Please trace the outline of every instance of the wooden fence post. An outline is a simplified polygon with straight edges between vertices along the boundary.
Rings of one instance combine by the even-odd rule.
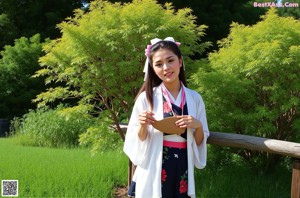
[[[292,178],[291,193],[291,198],[300,198],[300,159],[294,159],[293,164]]]
[[[133,177],[132,172],[132,167],[133,165],[131,161],[130,160],[130,159],[127,160],[129,161],[128,168],[128,181],[127,186],[129,187],[132,180],[132,175]]]
[[[130,160],[129,158],[128,174],[128,188],[130,186],[133,176],[133,175],[135,171],[136,167]]]

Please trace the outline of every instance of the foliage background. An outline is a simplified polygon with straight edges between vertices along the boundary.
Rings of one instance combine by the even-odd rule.
[[[59,83],[59,86],[55,86],[38,95],[34,101],[39,102],[38,107],[50,104],[58,99],[63,100],[78,98],[78,103],[66,109],[66,111],[79,111],[97,116],[108,116],[109,119],[103,119],[102,122],[110,121],[117,127],[120,137],[124,140],[124,133],[119,127],[119,123],[128,119],[135,97],[143,79],[143,69],[145,60],[144,51],[145,47],[153,37],[166,38],[172,32],[173,37],[183,43],[181,47],[185,60],[186,65],[190,65],[187,71],[196,70],[197,66],[190,57],[196,53],[201,53],[209,46],[208,42],[199,44],[200,38],[204,36],[204,30],[207,26],[200,26],[196,25],[195,17],[188,8],[175,11],[171,4],[161,5],[152,0],[134,1],[128,4],[112,3],[98,0],[91,3],[88,13],[77,9],[75,16],[59,24],[62,34],[62,38],[53,40],[43,48],[46,55],[40,58],[40,63],[43,67],[35,76],[46,76],[46,83]],[[99,141],[94,140],[96,148]]]
[[[2,57],[0,60],[0,106],[0,118],[5,118],[12,119],[17,116],[22,116],[29,108],[33,108],[37,107],[30,101],[35,98],[38,93],[45,89],[44,80],[43,78],[30,78],[40,67],[38,63],[38,59],[42,54],[42,42],[38,33],[30,38],[23,37],[19,39],[16,39],[14,46],[6,46],[4,50],[0,53]]]
[[[73,16],[73,9],[87,10],[90,0],[53,0],[50,2],[46,0],[13,0],[9,1],[0,1],[0,50],[4,50],[5,45],[15,46],[15,40],[24,37],[29,38],[39,33],[42,42],[47,38],[53,39],[60,38],[62,34],[56,26],[68,17]],[[205,53],[196,53],[191,58],[207,57],[207,53],[219,48],[217,47],[217,41],[227,36],[232,22],[236,22],[247,25],[255,24],[259,20],[259,16],[265,13],[268,8],[263,8],[253,7],[253,1],[233,0],[228,1],[210,0],[205,0],[200,2],[196,0],[185,1],[171,0],[175,10],[189,7],[193,9],[192,14],[197,17],[195,20],[197,25],[205,24],[209,27],[206,30],[206,36],[201,39],[200,43],[203,41],[210,41],[213,47],[207,48]],[[5,110],[1,112],[1,117],[10,119],[14,116],[19,116],[27,112],[34,106],[30,102],[31,98],[27,96],[27,102],[22,105],[17,112],[9,113]],[[289,16],[293,16],[298,20],[300,11],[298,8],[292,8],[282,9],[278,9],[280,15]],[[9,109],[14,108],[14,104],[9,103],[11,97],[4,97],[0,99],[5,103],[5,108]],[[31,69],[35,69],[36,59],[31,59],[30,64],[22,64],[23,68],[32,66]],[[27,81],[27,87],[33,87],[36,85],[31,81]],[[108,2],[132,2],[127,0],[111,0]],[[159,0],[156,2],[163,4],[167,1]],[[14,56],[7,56],[13,60]],[[300,0],[294,0],[295,4]],[[14,76],[10,76],[10,79],[14,79]],[[3,56],[1,53],[0,58]],[[284,0],[282,2],[287,2]]]
[[[297,79],[299,79],[299,21],[289,18],[282,18],[277,15],[292,16],[299,20],[299,8],[277,9],[277,14],[271,12],[262,19],[258,17],[266,12],[268,8],[253,8],[253,1],[202,1],[192,0],[188,2],[173,0],[173,4],[160,5],[166,1],[136,0],[128,4],[106,2],[98,0],[91,3],[88,8],[83,6],[83,1],[52,1],[51,6],[48,1],[28,0],[13,0],[11,1],[0,1],[0,45],[2,50],[0,60],[0,117],[11,119],[15,116],[20,116],[37,107],[31,103],[33,96],[38,95],[35,101],[39,103],[39,107],[47,105],[54,108],[60,103],[69,104],[59,113],[67,117],[75,114],[92,115],[99,126],[91,126],[79,137],[83,145],[93,145],[93,152],[107,146],[110,139],[115,141],[116,136],[109,127],[112,124],[116,126],[120,137],[125,138],[117,123],[127,121],[137,91],[142,83],[144,58],[143,52],[145,47],[153,37],[168,37],[171,31],[175,39],[183,43],[181,47],[187,67],[187,76],[193,75],[188,84],[198,90],[204,97],[207,108],[210,130],[240,133],[293,141],[299,141],[300,137],[296,132],[299,128],[299,87]],[[267,167],[278,162],[278,158],[248,151],[234,151],[250,162]],[[225,161],[231,159],[232,155],[219,150],[221,160],[225,156]],[[266,158],[266,161],[259,162],[257,157]],[[38,58],[43,68],[38,70]],[[39,70],[33,79],[30,75]],[[46,77],[46,87],[42,82]],[[42,110],[41,116],[48,113]],[[208,56],[208,60],[199,60]],[[23,118],[33,114],[32,111]],[[38,122],[38,116],[33,117]],[[192,10],[184,7],[192,7]],[[51,42],[46,38],[52,38]],[[59,123],[59,117],[55,117]]]
[[[195,88],[202,93],[206,103],[210,128],[213,131],[231,132],[255,136],[290,141],[299,141],[300,119],[299,115],[300,101],[300,75],[298,71],[300,70],[300,22],[290,17],[279,17],[275,9],[270,9],[266,15],[262,17],[262,21],[252,26],[247,26],[234,23],[232,25],[230,35],[219,42],[220,48],[219,50],[210,54],[207,62],[203,62],[203,66],[193,76],[195,83]],[[262,167],[266,170],[270,169],[278,163],[280,158],[279,156],[258,152],[244,150],[237,153],[254,166]]]

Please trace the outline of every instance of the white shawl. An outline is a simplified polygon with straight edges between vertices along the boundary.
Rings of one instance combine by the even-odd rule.
[[[145,92],[142,92],[136,100],[128,126],[123,151],[137,167],[133,179],[136,183],[136,198],[161,198],[161,175],[162,157],[163,137],[163,133],[155,129],[150,124],[148,127],[148,135],[145,141],[141,141],[138,136],[138,132],[140,127],[139,118],[139,113],[146,110],[150,110],[150,105],[147,100]],[[204,103],[202,97],[196,92],[188,88],[184,87],[185,91],[188,110],[188,114],[201,121],[204,133],[204,141],[199,145],[197,145],[193,136],[194,130],[188,128],[187,133],[188,166],[188,194],[191,198],[195,198],[194,167],[201,169],[205,167],[206,165],[207,152],[206,143],[209,134]],[[161,86],[154,88],[153,99],[154,97],[154,108],[153,110],[155,119],[159,120],[163,119],[163,106]]]

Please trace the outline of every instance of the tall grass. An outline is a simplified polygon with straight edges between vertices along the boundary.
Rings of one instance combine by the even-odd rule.
[[[91,157],[90,152],[86,149],[62,149],[46,148],[22,146],[14,145],[11,139],[0,139],[0,180],[7,179],[19,179],[19,193],[20,197],[88,197],[113,198],[114,187],[127,184],[127,170],[128,160],[125,155],[121,152],[121,148],[112,152],[108,151]],[[290,197],[291,177],[291,170],[283,166],[276,167],[275,172],[266,175],[250,169],[238,158],[224,164],[216,163],[213,157],[214,154],[209,149],[207,166],[204,170],[195,170],[196,190],[197,198],[285,198]]]
[[[61,115],[64,108],[61,104],[55,109],[48,109],[48,108],[32,110],[21,118],[15,118],[12,123],[12,130],[14,135],[19,144],[24,145],[34,146],[57,147],[76,147],[79,143],[79,135],[87,131],[87,129],[95,124],[95,119],[86,115],[79,113],[72,113],[67,116]]]

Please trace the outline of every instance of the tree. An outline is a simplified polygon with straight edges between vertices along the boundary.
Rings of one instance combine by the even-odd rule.
[[[0,117],[5,118],[11,119],[15,116],[20,116],[24,114],[30,108],[35,108],[35,105],[30,101],[39,93],[44,89],[43,78],[31,78],[32,75],[37,71],[39,67],[38,60],[42,53],[42,44],[40,40],[40,35],[38,34],[30,38],[23,37],[19,39],[15,40],[15,46],[6,46],[4,50],[1,53],[2,59],[0,59],[0,102]]]
[[[206,30],[207,36],[203,39],[206,41],[211,41],[215,47],[210,50],[211,51],[217,48],[217,41],[225,37],[229,34],[230,24],[233,22],[241,23],[246,25],[250,25],[254,24],[259,20],[259,16],[265,13],[266,9],[253,8],[253,4],[249,1],[241,0],[202,0],[200,3],[199,0],[188,0],[190,1],[174,0],[169,1],[167,0],[157,0],[161,3],[168,2],[172,2],[177,9],[188,7],[193,9],[193,13],[197,18],[197,24],[204,24],[208,26],[208,29]]]
[[[105,1],[97,0],[90,4],[88,13],[81,10],[76,10],[74,17],[58,25],[62,33],[62,38],[53,41],[44,47],[46,55],[40,58],[40,63],[43,68],[38,71],[36,76],[46,76],[46,83],[55,82],[62,82],[66,85],[49,88],[46,92],[39,94],[35,100],[39,106],[44,106],[58,99],[79,98],[78,104],[67,110],[81,111],[104,117],[102,121],[109,117],[117,129],[121,138],[124,139],[124,135],[119,126],[119,122],[126,121],[130,114],[134,99],[143,81],[143,70],[145,59],[144,50],[150,40],[156,37],[164,38],[168,36],[172,36],[182,43],[181,49],[184,55],[186,65],[193,67],[190,57],[194,52],[201,53],[210,44],[206,43],[199,45],[197,43],[204,34],[205,26],[197,26],[195,23],[195,18],[191,13],[191,9],[181,9],[175,12],[171,4],[165,4],[164,8],[153,0],[135,0],[131,3],[124,4],[118,3],[113,4]],[[97,141],[98,134],[91,133],[87,135],[91,137],[91,139],[97,146]]]
[[[16,34],[16,30],[15,26],[13,26],[7,14],[0,14],[0,39],[1,37],[0,44],[0,49],[5,45],[9,43],[12,43]]]
[[[0,30],[1,41],[0,46],[0,51],[6,45],[13,45],[13,39],[19,38],[23,36],[28,38],[38,33],[41,35],[41,39],[50,38],[52,39],[60,37],[60,31],[56,28],[56,24],[61,22],[67,17],[71,16],[74,9],[82,7],[82,0],[50,0],[52,1],[44,0],[12,0],[8,1],[2,0],[0,2],[0,29],[1,31],[3,24],[5,28],[2,33]],[[1,16],[6,17],[5,22],[8,21],[10,22],[2,24]],[[10,39],[6,39],[8,37]],[[1,39],[6,38],[3,40]]]
[[[286,0],[283,0],[279,1],[283,7],[279,7],[278,10],[279,15],[282,16],[291,16],[295,18],[295,19],[299,19],[300,17],[300,10],[299,8],[300,4],[300,0],[293,0],[293,2],[292,3]]]
[[[203,65],[193,77],[199,90],[203,95],[206,102],[209,123],[211,130],[225,131],[276,139],[291,141],[299,140],[300,118],[299,110],[300,110],[300,39],[300,22],[290,17],[279,17],[274,9],[270,9],[266,15],[262,17],[263,20],[252,26],[247,26],[234,23],[232,24],[229,36],[219,42],[220,50],[214,52],[209,55],[209,62]],[[266,169],[273,167],[279,160],[279,156],[257,152],[246,150],[248,151],[239,151],[238,154],[247,159],[249,163],[254,163],[259,162]]]

